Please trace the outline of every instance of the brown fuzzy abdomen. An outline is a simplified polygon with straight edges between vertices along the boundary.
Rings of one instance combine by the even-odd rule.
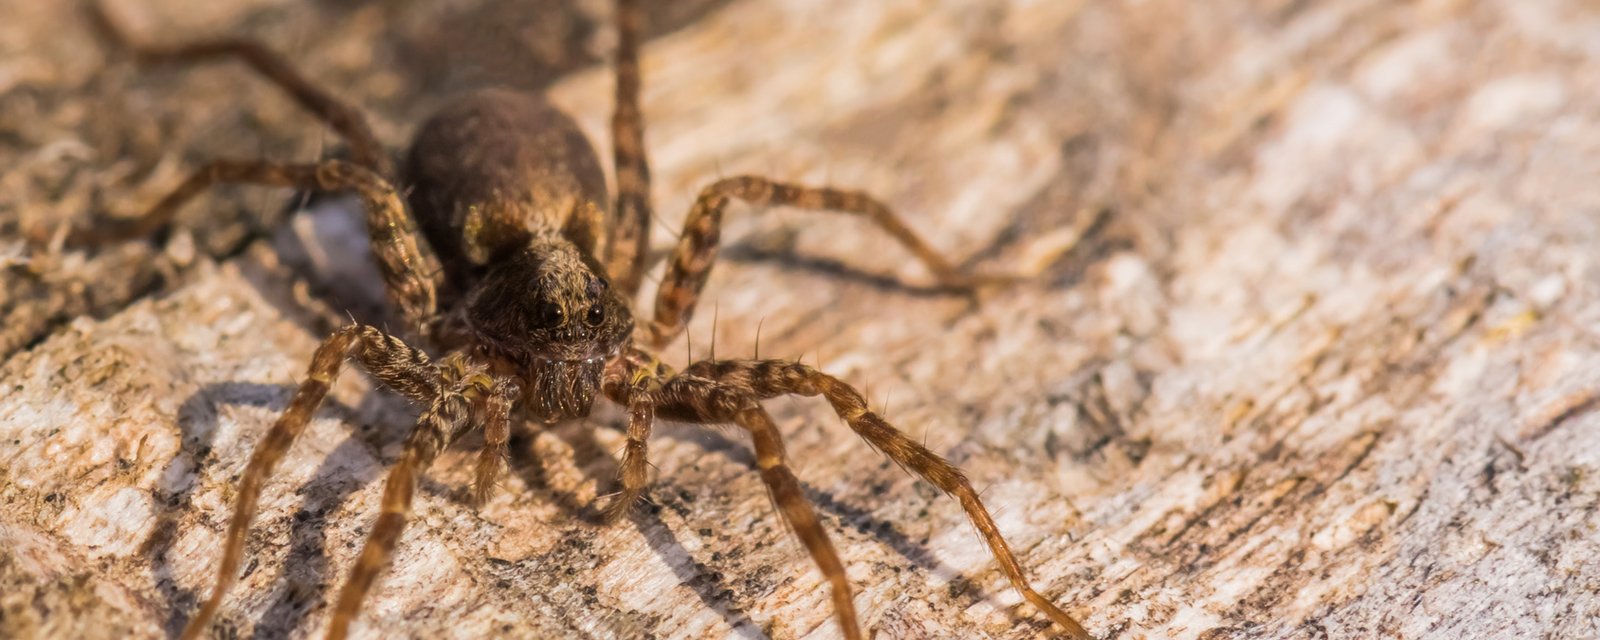
[[[455,282],[469,281],[499,253],[525,247],[531,234],[559,232],[575,210],[591,205],[607,211],[608,194],[596,152],[572,119],[541,97],[498,88],[475,92],[443,108],[424,123],[416,133],[405,164],[406,185],[411,189],[408,198],[415,218]]]

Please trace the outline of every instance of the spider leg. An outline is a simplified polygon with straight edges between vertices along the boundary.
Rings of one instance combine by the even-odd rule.
[[[361,111],[338,99],[306,78],[280,55],[254,40],[235,38],[190,41],[173,44],[157,44],[135,41],[119,23],[102,6],[103,0],[96,0],[88,5],[92,22],[104,37],[120,48],[128,50],[141,63],[195,63],[235,57],[284,91],[303,108],[335,130],[349,146],[352,161],[370,169],[386,179],[395,176],[393,163],[376,137]]]
[[[189,622],[182,637],[187,640],[197,638],[214,616],[225,594],[237,579],[246,535],[255,516],[262,487],[293,442],[306,426],[340,372],[345,359],[350,358],[380,381],[409,398],[430,398],[437,395],[439,382],[425,354],[370,326],[350,325],[340,329],[324,340],[314,354],[306,379],[297,390],[289,406],[255,448],[240,481],[234,511],[227,533],[211,596]]]
[[[427,468],[442,450],[471,424],[474,395],[487,386],[484,374],[466,365],[464,358],[454,357],[440,364],[439,373],[443,390],[422,415],[408,438],[404,451],[388,475],[381,501],[381,511],[337,600],[326,638],[336,640],[346,637],[351,623],[358,613],[365,596],[388,563],[410,513],[419,474]]]
[[[179,208],[210,187],[221,184],[237,183],[354,192],[362,199],[371,246],[384,278],[389,298],[411,329],[415,329],[434,316],[437,305],[437,290],[442,284],[442,273],[436,256],[416,227],[391,183],[367,168],[341,160],[329,160],[313,164],[294,164],[247,160],[216,160],[197,171],[143,215],[125,227],[108,229],[76,228],[68,239],[73,244],[91,244],[146,235],[168,224]]]
[[[475,503],[481,505],[488,500],[506,463],[508,455],[507,448],[510,432],[510,412],[521,391],[520,386],[510,379],[501,379],[493,383],[475,406],[484,429],[484,443],[477,462],[473,493]]]
[[[618,193],[609,228],[607,271],[613,278],[613,285],[630,298],[636,293],[644,272],[652,209],[650,194],[650,171],[643,140],[644,122],[639,102],[641,80],[638,54],[643,22],[643,12],[637,0],[617,0],[616,17],[619,28],[619,38],[615,64],[616,84],[615,106],[612,121],[613,159]]]
[[[605,508],[602,517],[608,523],[620,520],[639,499],[648,484],[648,451],[647,442],[653,427],[654,407],[647,401],[636,399],[628,405],[629,422],[626,434],[626,443],[619,470],[619,490]]]
[[[838,212],[867,218],[908,250],[931,271],[941,286],[952,289],[967,289],[982,285],[1011,282],[1017,278],[1006,276],[977,276],[964,274],[911,229],[885,204],[865,193],[824,187],[812,187],[779,182],[756,176],[738,176],[720,180],[703,189],[688,214],[681,238],[669,259],[668,268],[656,298],[653,321],[648,325],[649,344],[657,349],[663,347],[679,334],[690,319],[717,255],[723,211],[731,199],[739,199],[755,206],[781,205],[813,210]]]
[[[655,403],[651,395],[660,389],[662,380],[671,377],[672,371],[653,356],[635,348],[624,358],[618,359],[606,372],[604,388],[609,398],[628,409],[629,418],[625,447],[619,470],[619,490],[604,511],[603,517],[608,523],[621,519],[639,499],[648,484],[648,439],[651,433],[655,417]]]
[[[822,396],[847,425],[872,446],[887,455],[903,468],[956,498],[985,541],[1004,574],[1019,593],[1076,640],[1088,640],[1091,636],[1077,621],[1031,587],[1020,565],[979,496],[961,470],[892,426],[881,416],[870,410],[864,397],[854,388],[832,376],[800,363],[780,360],[727,360],[698,362],[685,370],[683,378],[702,378],[712,380],[729,389],[742,390],[760,401],[783,395]]]
[[[845,637],[851,640],[862,638],[852,592],[844,567],[809,501],[804,497],[798,480],[788,467],[781,435],[771,417],[752,399],[750,405],[736,412],[734,422],[751,433],[760,476],[767,487],[776,508],[793,530],[831,585],[831,594],[837,621]]]
[[[706,424],[733,423],[750,432],[760,475],[777,510],[804,546],[829,583],[836,619],[844,636],[852,640],[858,640],[862,637],[852,591],[842,563],[813,508],[802,492],[799,482],[788,466],[781,434],[749,385],[714,380],[700,372],[686,370],[683,374],[670,377],[653,390],[628,397],[625,393],[607,394],[615,400],[626,399],[631,403],[640,401],[640,396],[660,414],[671,419]]]

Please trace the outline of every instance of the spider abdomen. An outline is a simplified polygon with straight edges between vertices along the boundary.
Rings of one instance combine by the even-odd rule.
[[[413,215],[455,282],[471,281],[481,268],[508,252],[526,247],[531,236],[568,230],[574,217],[604,211],[608,197],[604,175],[595,150],[572,119],[541,96],[502,89],[491,89],[474,92],[441,109],[419,127],[406,158],[405,173]],[[598,228],[586,237],[600,237]]]

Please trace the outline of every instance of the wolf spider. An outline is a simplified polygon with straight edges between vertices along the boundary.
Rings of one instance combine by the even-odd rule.
[[[420,475],[443,449],[476,426],[485,439],[476,463],[473,497],[481,504],[504,468],[512,419],[555,421],[586,416],[599,394],[627,409],[628,421],[617,494],[604,510],[610,521],[622,517],[647,488],[647,441],[655,419],[736,425],[750,432],[760,474],[778,510],[828,580],[838,625],[847,638],[862,638],[844,567],[786,460],[782,437],[761,401],[784,395],[821,396],[867,444],[958,500],[1014,587],[1072,638],[1090,637],[1076,621],[1033,589],[973,487],[958,468],[886,423],[854,387],[798,361],[709,359],[675,372],[652,354],[683,332],[716,257],[722,215],[730,200],[847,213],[867,218],[917,257],[945,288],[965,289],[1005,278],[968,276],[947,262],[882,203],[863,193],[741,176],[718,180],[699,192],[661,282],[651,321],[637,328],[629,305],[643,277],[651,208],[649,169],[643,146],[638,50],[643,17],[637,0],[619,0],[613,147],[618,196],[611,207],[597,154],[570,118],[540,97],[491,88],[470,94],[437,112],[416,133],[402,168],[396,167],[360,112],[304,78],[284,59],[253,40],[229,39],[162,45],[135,42],[98,4],[91,4],[91,17],[107,39],[142,62],[187,63],[231,59],[243,62],[337,132],[348,147],[348,158],[300,164],[247,160],[213,160],[131,224],[106,229],[80,228],[69,235],[74,243],[92,243],[145,236],[166,227],[179,207],[215,184],[242,183],[357,194],[363,205],[373,251],[407,336],[431,347],[426,352],[372,326],[351,323],[323,340],[289,406],[256,447],[243,474],[211,596],[189,621],[182,637],[195,638],[206,629],[239,573],[243,547],[264,483],[311,417],[347,360],[424,409],[386,480],[378,520],[337,600],[326,637],[343,638],[401,535]]]

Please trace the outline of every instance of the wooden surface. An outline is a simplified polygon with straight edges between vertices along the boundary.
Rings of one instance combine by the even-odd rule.
[[[645,58],[648,141],[658,173],[656,246],[667,246],[696,188],[719,176],[748,172],[869,189],[890,201],[939,246],[976,268],[1006,269],[1065,254],[1041,282],[969,302],[920,290],[929,276],[857,221],[787,211],[734,213],[703,311],[667,359],[754,353],[803,358],[866,388],[893,421],[967,469],[1040,588],[1105,638],[1579,638],[1600,635],[1600,445],[1600,308],[1595,302],[1600,221],[1600,8],[1578,0],[1003,2],[732,0],[660,8]],[[351,313],[371,318],[377,278],[363,275],[347,212],[326,205],[256,242],[240,220],[277,217],[287,193],[231,190],[190,208],[172,243],[87,253],[31,250],[15,239],[74,219],[137,212],[203,158],[232,154],[310,160],[333,140],[260,83],[221,66],[186,73],[108,64],[69,3],[26,3],[0,30],[0,223],[5,273],[0,455],[0,637],[157,637],[176,632],[205,592],[242,464],[301,374],[320,331]],[[654,503],[630,524],[599,528],[582,517],[614,477],[618,414],[609,409],[582,423],[517,436],[512,477],[484,509],[465,504],[471,451],[449,453],[429,476],[392,568],[369,600],[356,631],[367,637],[836,637],[820,576],[774,516],[739,433],[670,426],[653,441]],[[255,0],[217,4],[149,0],[117,6],[143,33],[254,32],[375,113],[379,133],[398,146],[414,121],[451,92],[486,81],[547,88],[602,142],[608,112],[606,2],[534,2],[523,12],[472,1],[373,5]],[[1050,631],[1007,587],[956,506],[873,453],[815,401],[769,402],[848,566],[864,621],[880,638],[1035,637]],[[412,410],[350,374],[268,486],[243,578],[223,607],[218,637],[314,637],[375,512],[383,465],[396,455]]]

